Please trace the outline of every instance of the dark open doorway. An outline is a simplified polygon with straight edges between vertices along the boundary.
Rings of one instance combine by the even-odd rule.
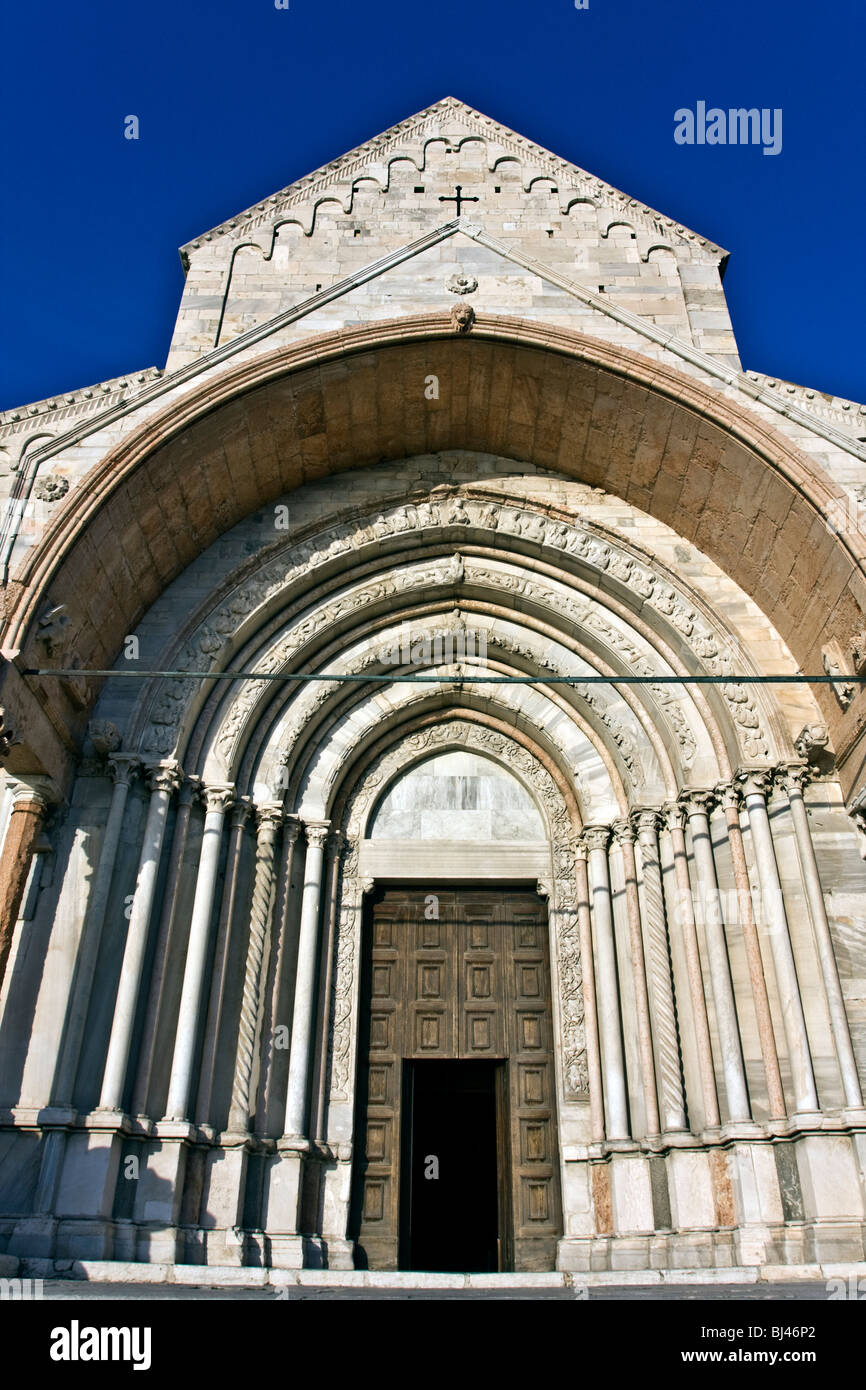
[[[505,1063],[492,1061],[423,1060],[406,1062],[404,1072],[405,1097],[403,1145],[405,1182],[401,1215],[401,1268],[423,1271],[493,1272],[508,1267],[507,1204],[503,1199],[509,1185],[501,1167],[507,1160]]]

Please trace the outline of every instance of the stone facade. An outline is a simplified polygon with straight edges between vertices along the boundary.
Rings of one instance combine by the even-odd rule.
[[[76,1259],[351,1268],[351,1189],[360,1151],[356,1103],[362,920],[377,883],[537,884],[549,917],[563,1218],[560,1270],[703,1268],[863,1261],[866,1181],[866,960],[863,807],[866,407],[742,371],[721,285],[726,252],[450,98],[183,248],[186,284],[167,365],[0,416],[0,484],[5,489],[0,898],[0,1249],[34,1262]],[[763,683],[804,672],[823,682]]]

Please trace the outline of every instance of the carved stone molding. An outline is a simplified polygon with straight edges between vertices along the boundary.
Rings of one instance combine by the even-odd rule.
[[[359,558],[366,546],[411,532],[428,534],[433,527],[471,526],[483,537],[485,532],[524,540],[571,557],[604,578],[606,588],[613,579],[676,630],[696,659],[701,672],[730,677],[743,662],[709,623],[645,554],[629,554],[623,544],[586,523],[568,522],[534,511],[530,505],[453,494],[427,495],[350,521],[342,521],[299,541],[259,567],[223,598],[220,607],[164,656],[171,669],[209,670],[222,667],[239,628],[255,611],[282,593],[290,603],[294,589],[308,591],[313,569],[338,557]],[[487,577],[503,587],[516,589],[549,605],[568,622],[595,629],[637,674],[656,674],[650,659],[606,617],[602,608],[577,595],[562,596],[539,578],[490,572]],[[265,675],[282,668],[309,640],[343,615],[410,588],[406,573],[385,573],[351,595],[343,594],[306,616],[256,664]],[[176,748],[184,712],[201,687],[199,679],[159,683],[150,700],[140,745],[145,752],[168,754]],[[749,687],[727,683],[719,687],[747,759],[769,757],[769,742]],[[217,737],[229,758],[245,721],[268,682],[243,682]],[[694,758],[694,738],[673,687],[650,685],[650,689],[672,723],[685,767]],[[430,583],[459,584],[463,577],[463,559],[456,555],[450,563],[434,562],[426,579],[422,569],[413,573],[418,588]],[[472,576],[484,580],[485,570],[475,563]]]

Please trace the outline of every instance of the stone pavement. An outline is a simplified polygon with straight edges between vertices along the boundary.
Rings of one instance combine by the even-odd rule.
[[[212,1301],[359,1301],[584,1301],[582,1288],[525,1283],[462,1288],[427,1286],[377,1287],[298,1284],[281,1288],[240,1286],[236,1288],[123,1283],[90,1283],[80,1280],[50,1280],[43,1283],[44,1298],[52,1300],[95,1301],[127,1300],[136,1301],[167,1300]],[[825,1282],[791,1282],[793,1283],[701,1284],[603,1285],[584,1290],[590,1301],[717,1301],[721,1302],[827,1300]]]

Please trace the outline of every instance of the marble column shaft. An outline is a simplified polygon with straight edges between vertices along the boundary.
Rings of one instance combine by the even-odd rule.
[[[186,1121],[189,1106],[193,1064],[204,986],[204,975],[219,865],[223,826],[226,810],[233,800],[234,790],[231,786],[205,787],[206,812],[194,901],[192,910],[166,1109],[166,1120]]]
[[[169,854],[163,899],[153,956],[153,965],[131,1108],[132,1114],[144,1114],[148,1107],[148,1097],[165,989],[168,954],[180,887],[184,856],[193,802],[200,791],[200,778],[185,778],[178,793],[171,849]]]
[[[108,767],[113,779],[112,794],[98,861],[88,901],[74,973],[69,993],[70,1003],[52,1096],[54,1105],[67,1105],[71,1103],[76,1081],[79,1061],[111,888],[113,883],[118,851],[130,786],[138,772],[139,759],[136,755],[116,753],[109,758]]]
[[[752,899],[752,894],[739,814],[740,798],[738,789],[732,785],[724,785],[717,789],[725,810],[728,840],[733,868],[742,933],[756,1017],[757,1028],[767,1088],[769,1116],[773,1119],[784,1119],[787,1114],[771,1011]]]
[[[863,1099],[826,907],[802,786],[808,775],[804,768],[788,768],[781,778],[789,799],[804,884],[810,911],[816,948],[829,1011],[831,1026],[847,1107],[862,1108]]]
[[[769,777],[762,773],[742,773],[739,779],[743,787],[761,888],[763,916],[766,921],[776,974],[797,1112],[816,1113],[819,1107],[803,1007],[766,801],[767,791],[771,785]]]
[[[607,1137],[612,1140],[624,1140],[630,1137],[626,1080],[610,879],[607,852],[611,831],[606,827],[587,827],[582,834],[588,853],[597,976],[597,994],[607,1116]]]
[[[180,774],[175,762],[152,768],[148,773],[151,792],[135,891],[131,909],[100,1098],[100,1110],[119,1110],[122,1105],[133,1028],[140,990],[149,929],[156,891],[159,866],[170,799],[179,782]]]
[[[13,791],[13,803],[0,854],[0,987],[3,980],[18,917],[32,862],[34,846],[40,833],[48,804],[41,792],[31,787],[19,784]]]
[[[685,813],[680,805],[666,807],[666,816],[673,854],[676,886],[677,921],[681,935],[685,955],[695,1046],[701,1083],[701,1089],[706,1127],[717,1128],[720,1123],[720,1118],[707,1011],[684,833]]]
[[[647,1135],[659,1135],[660,1125],[648,989],[643,941],[636,858],[634,848],[635,834],[629,822],[616,822],[613,827],[615,837],[621,851],[625,878],[626,906],[631,954],[631,966],[638,1031],[639,1049]]]
[[[311,1028],[313,1016],[324,846],[327,838],[329,822],[305,824],[307,847],[305,862],[299,945],[291,1039],[286,1111],[284,1136],[294,1140],[306,1140],[305,1130],[308,1086],[311,1058]]]
[[[237,800],[231,810],[225,876],[211,981],[211,988],[206,1014],[207,1026],[202,1055],[195,1113],[197,1123],[204,1124],[211,1122],[211,1106],[222,1023],[230,957],[232,930],[239,898],[239,876],[244,844],[245,828],[251,809],[251,803],[245,798]]]
[[[587,1069],[589,1085],[591,1138],[595,1142],[603,1142],[605,1130],[604,1097],[595,977],[589,886],[587,868],[587,848],[581,839],[575,845],[575,868],[577,887],[577,912],[582,968]]]
[[[710,813],[715,799],[711,793],[693,792],[683,798],[689,821],[694,859],[697,872],[703,921],[729,1117],[732,1122],[744,1122],[751,1119],[751,1113],[724,924],[712,843]]]

